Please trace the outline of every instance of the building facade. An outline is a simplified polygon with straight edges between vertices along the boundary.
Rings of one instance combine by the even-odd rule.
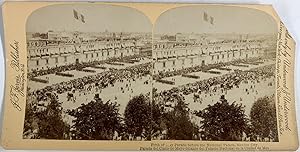
[[[43,70],[61,66],[74,64],[81,63],[85,63],[89,62],[106,60],[110,58],[123,57],[138,54],[143,44],[133,39],[129,39],[125,40],[119,39],[92,40],[85,40],[78,38],[69,39],[63,40],[62,39],[58,40],[48,39],[33,38],[27,40],[28,62],[28,68],[29,72],[33,70]]]
[[[195,66],[222,63],[243,59],[255,58],[264,56],[266,50],[275,49],[270,44],[265,41],[257,40],[221,40],[223,41],[207,42],[190,42],[166,41],[156,42],[153,46],[153,52],[154,68],[153,73],[157,74],[160,72],[173,71]]]

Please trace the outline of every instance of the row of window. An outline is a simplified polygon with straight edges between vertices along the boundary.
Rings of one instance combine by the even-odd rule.
[[[217,57],[215,58],[219,59],[220,56],[218,55],[213,55],[211,56],[213,61],[215,56]],[[194,63],[194,59],[192,58],[191,57],[190,64],[193,64]],[[166,66],[166,62],[163,62],[163,68],[167,67]],[[176,60],[172,61],[172,65],[175,66],[175,61]],[[185,60],[182,60],[182,65],[186,64],[185,63]],[[221,56],[223,60],[225,57],[225,55],[223,54]],[[230,55],[231,54],[227,54],[228,59]],[[242,52],[240,52],[240,56],[242,56]],[[252,52],[252,56],[254,54],[253,50]],[[235,57],[235,55],[233,52],[233,57]],[[245,55],[248,57],[248,54]]]
[[[36,66],[39,66],[40,62],[39,64],[39,60],[36,60]],[[55,59],[55,63],[58,63],[58,57],[53,58]],[[67,62],[67,56],[64,56],[64,62]],[[49,63],[49,59],[46,59],[46,65],[50,64]]]
[[[174,51],[160,51],[160,55],[173,55],[177,53]],[[187,49],[186,51],[185,49],[185,55],[192,54],[197,54],[197,52],[195,53],[196,52],[191,50],[189,54]],[[159,56],[159,52],[154,53],[157,55],[155,56]],[[202,50],[202,55],[204,53]],[[183,54],[182,52],[181,54]]]
[[[30,57],[38,57],[45,56],[56,55],[65,54],[69,54],[69,52],[63,52],[57,53],[59,52],[54,52],[50,54],[48,52],[46,53],[40,54],[36,55],[38,54],[32,54],[31,52]],[[114,52],[114,55],[116,55],[116,49]],[[107,52],[108,56],[110,54],[108,50]],[[102,56],[104,56],[104,52],[102,52]],[[125,51],[128,53],[129,53],[129,50]],[[97,52],[97,56],[98,58],[98,54]]]
[[[96,57],[99,57],[99,53],[96,53]],[[91,54],[91,58],[94,58],[94,54]],[[102,58],[104,56],[104,52],[102,52]],[[107,56],[109,56],[109,52],[107,52]],[[88,58],[88,54],[86,54],[86,58]],[[114,52],[114,55],[116,55],[116,52]]]
[[[212,56],[212,60],[214,60],[214,56],[218,57],[216,58],[219,59],[219,55],[212,55],[211,58]],[[225,57],[224,53],[223,55],[222,53],[222,59],[226,58]],[[231,57],[230,56],[230,54],[227,54],[227,58]],[[239,56],[242,56],[242,52],[241,53],[240,51]],[[253,54],[251,55],[254,55],[254,51],[250,52]],[[235,57],[235,53],[233,53],[232,56]],[[248,57],[248,54],[245,55]],[[258,54],[258,51],[257,52]]]
[[[64,56],[64,62],[67,62],[67,56]],[[55,57],[55,63],[58,63],[58,57]],[[36,60],[36,65],[39,66],[39,60]],[[49,59],[46,59],[46,64],[49,64]],[[109,50],[107,53],[107,56],[111,55],[110,54]],[[99,57],[99,53],[96,53],[96,57]],[[91,54],[91,58],[94,58],[94,54]],[[115,56],[117,52],[117,51],[112,52],[114,53]],[[104,56],[104,52],[102,52],[102,58]],[[88,58],[88,55],[90,54],[86,54],[86,58]],[[129,53],[129,50],[127,50],[127,53]],[[124,53],[120,54],[123,55],[123,54]]]
[[[192,58],[191,57],[190,64],[193,64],[194,63],[194,59]],[[174,59],[172,62],[173,67],[174,65],[175,67],[176,62]],[[166,62],[163,62],[163,68],[167,67],[166,66]],[[185,60],[182,60],[181,64],[182,62],[182,65],[185,65]]]

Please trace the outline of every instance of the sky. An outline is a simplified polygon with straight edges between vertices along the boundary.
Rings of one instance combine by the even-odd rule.
[[[63,31],[69,31],[92,32],[102,32],[106,30],[114,32],[152,32],[152,25],[150,21],[143,13],[137,11],[137,10],[126,7],[109,5],[81,4],[68,4],[66,5],[54,5],[41,8],[33,12],[27,21],[27,32],[47,32],[48,30]],[[75,9],[78,13],[83,14],[86,22],[84,24],[78,20],[77,21],[74,17],[73,9]]]
[[[66,5],[54,5],[41,8],[32,13],[27,22],[27,32],[47,32],[48,30],[61,31],[99,32],[102,32],[106,30],[114,32],[152,32],[152,25],[150,21],[143,13],[131,8],[120,6],[92,4],[68,4]],[[168,10],[163,13],[157,20],[154,26],[154,33],[157,34],[193,33],[232,33],[242,34],[246,33],[253,34],[269,34],[277,32],[277,28],[274,20],[269,15],[257,10],[251,9],[227,6],[186,6]],[[82,23],[74,18],[73,9],[74,9],[79,13],[84,15],[86,23]],[[215,20],[213,25],[203,20],[204,11]]]
[[[154,32],[156,34],[164,34],[187,33],[239,33],[246,34],[244,33],[255,34],[271,34],[277,32],[277,27],[276,23],[271,16],[260,11],[252,9],[235,7],[228,6],[224,7],[220,6],[187,6],[169,10],[163,13],[155,23]],[[203,17],[205,12],[210,16],[214,17],[214,23],[213,25],[208,22],[204,21]]]

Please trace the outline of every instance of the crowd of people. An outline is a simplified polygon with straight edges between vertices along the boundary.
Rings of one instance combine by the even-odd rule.
[[[101,64],[118,62],[131,63],[137,62],[142,59],[145,58],[147,58],[147,56],[143,55],[136,54],[136,55],[127,56],[115,58],[111,58],[106,60],[96,61],[87,62],[77,63],[66,65],[50,68],[47,69],[33,70],[28,73],[28,77],[29,79],[44,75],[53,74],[61,72],[75,70],[79,70],[88,67],[92,67],[96,65],[101,65]]]
[[[216,69],[231,65],[237,65],[241,63],[255,63],[262,58],[251,58],[253,59],[241,60],[243,59],[237,60],[235,60],[230,62],[226,62],[214,64],[206,65],[200,65],[192,67],[185,68],[178,70],[171,71],[159,72],[158,74],[154,75],[153,74],[153,79],[156,80],[162,79],[168,77],[176,76],[177,75],[181,75],[189,73],[197,72],[202,71],[204,72],[209,70],[212,69]]]
[[[62,102],[66,102],[70,105],[74,105],[70,102],[74,102],[85,103],[91,101],[90,97],[94,96],[94,101],[97,98],[103,98],[99,94],[107,88],[110,88],[118,86],[118,88],[122,93],[132,95],[134,94],[131,86],[133,81],[137,81],[143,80],[143,84],[150,84],[151,79],[150,75],[152,66],[151,62],[140,62],[148,57],[134,55],[136,56],[129,56],[131,57],[118,58],[107,60],[101,64],[94,63],[84,64],[71,65],[64,67],[60,67],[59,70],[55,69],[39,73],[34,76],[60,72],[64,73],[66,69],[71,71],[75,66],[75,70],[79,70],[94,65],[100,67],[104,67],[104,64],[115,63],[129,63],[129,64],[138,62],[138,64],[133,64],[130,66],[124,66],[120,69],[108,67],[100,73],[96,73],[93,75],[87,75],[83,77],[70,80],[44,87],[44,88],[36,90],[31,89],[29,85],[27,95],[27,103],[26,107],[36,114],[41,113],[49,108],[49,104],[54,100],[59,102],[60,108],[63,112],[62,116],[66,123],[70,123],[70,118],[67,112],[70,107],[65,108],[64,103]],[[36,138],[31,136],[36,134],[38,132],[37,125],[28,123],[28,127],[29,126],[33,128],[24,132],[24,136],[27,138]],[[117,96],[109,100],[116,101]],[[121,86],[117,85],[121,83]],[[79,105],[81,104],[73,104],[75,105]]]
[[[202,93],[209,94],[218,90],[220,90],[225,93],[226,92],[234,87],[239,88],[239,85],[243,82],[248,83],[259,83],[259,81],[267,79],[275,76],[275,66],[276,65],[272,64],[271,65],[267,65],[262,67],[254,68],[246,71],[236,70],[234,72],[230,73],[220,76],[212,77],[208,79],[176,87],[173,88],[169,90],[165,90],[160,92],[154,92],[154,99],[156,102],[160,102],[160,104],[165,104],[165,102],[173,101],[172,97],[173,98],[175,94],[180,94],[184,95],[195,94],[195,98],[196,96]],[[251,89],[255,86],[249,86],[250,88],[249,89]],[[274,85],[272,84],[267,84],[270,85]],[[250,91],[248,89],[246,91]]]
[[[131,86],[131,82],[140,79],[143,77],[151,75],[151,70],[153,66],[151,62],[131,66],[121,69],[110,68],[100,73],[71,80],[51,85],[39,90],[27,90],[27,102],[33,107],[32,111],[44,111],[51,98],[58,98],[58,94],[67,93],[67,101],[71,100],[75,102],[76,98],[72,93],[79,92],[86,96],[86,92],[93,94],[100,91],[108,87],[114,87],[117,81],[124,85],[118,87],[121,93],[132,92]],[[174,104],[175,103],[169,104],[166,103],[177,101],[178,95],[183,98],[190,94],[194,94],[194,99],[198,100],[200,94],[204,93],[208,95],[218,90],[223,92],[235,88],[239,88],[241,83],[250,83],[249,88],[244,91],[248,92],[250,89],[254,90],[252,84],[275,76],[275,64],[263,66],[244,71],[238,70],[222,75],[217,75],[213,77],[203,80],[175,87],[169,90],[165,90],[157,93],[153,87],[153,98],[154,102],[171,110]],[[221,63],[212,65],[198,66],[170,72],[161,73],[153,76],[153,79],[159,80],[165,77],[169,77],[177,75],[181,75],[201,71],[205,72],[214,69],[224,70],[229,71],[228,65],[236,65],[241,63],[248,64],[261,64],[258,58],[252,60],[242,61],[236,61],[228,63]],[[87,64],[71,65],[65,67],[62,67],[58,70],[51,70],[46,72],[36,73],[30,76],[35,76],[58,72],[66,69],[71,70],[75,67],[75,69],[88,67],[94,65],[99,65],[99,63],[89,63]],[[102,63],[116,62],[125,63],[138,62],[144,58],[139,56],[133,56],[135,57],[119,58],[108,60]],[[149,76],[143,84],[150,84],[151,79]],[[271,81],[268,85],[274,85]],[[189,107],[188,110],[190,112]]]
[[[244,101],[251,101],[248,99],[255,101],[260,98],[261,95],[265,96],[269,96],[270,94],[263,92],[262,94],[260,91],[262,86],[266,87],[266,86],[275,88],[275,71],[276,69],[275,64],[263,65],[264,61],[263,60],[259,61],[238,62],[244,64],[260,65],[258,67],[243,71],[244,70],[233,70],[233,72],[229,72],[226,74],[213,76],[207,79],[194,82],[174,87],[170,89],[166,90],[160,91],[159,92],[157,88],[153,88],[153,93],[152,97],[153,103],[158,104],[164,113],[168,113],[174,111],[176,106],[178,103],[178,97],[179,95],[188,106],[187,111],[192,122],[199,127],[203,125],[200,120],[204,118],[200,116],[207,109],[204,107],[209,107],[225,100],[225,95],[233,95],[232,92],[238,91],[237,96],[234,96],[235,100],[232,101],[233,103],[238,102],[241,106],[246,107],[245,114],[249,117],[251,103]],[[220,65],[212,65],[211,69],[207,68],[209,70],[214,69],[216,66],[220,67],[216,69],[229,71],[229,68],[224,68]],[[246,134],[243,134],[243,140],[250,140]],[[176,73],[176,75],[182,75],[182,73]],[[239,64],[237,62],[234,64]]]
[[[85,92],[90,90],[94,88],[101,91],[101,90],[110,86],[115,86],[113,85],[117,82],[129,81],[134,81],[144,76],[149,75],[150,75],[150,71],[152,66],[151,63],[144,63],[140,64],[127,67],[123,69],[108,68],[110,69],[103,72],[93,75],[85,76],[81,78],[71,80],[51,85],[52,86],[46,86],[45,88],[37,90],[32,90],[28,89],[28,94],[27,96],[29,101],[46,101],[47,97],[46,95],[47,93],[51,93],[62,94],[67,92],[68,97],[68,100],[74,100],[73,95],[73,93],[77,91],[81,91]],[[148,83],[150,82],[146,82],[144,83]]]

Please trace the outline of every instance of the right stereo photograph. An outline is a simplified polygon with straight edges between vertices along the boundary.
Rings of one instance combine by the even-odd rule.
[[[271,16],[258,10],[235,7],[213,6],[183,6],[164,12],[157,20],[154,26],[152,51],[153,63],[153,82],[152,107],[153,122],[152,129],[153,133],[152,140],[193,140],[216,141],[242,141],[265,142],[278,142],[278,135],[275,98],[275,70],[277,38],[278,29],[276,23]]]

